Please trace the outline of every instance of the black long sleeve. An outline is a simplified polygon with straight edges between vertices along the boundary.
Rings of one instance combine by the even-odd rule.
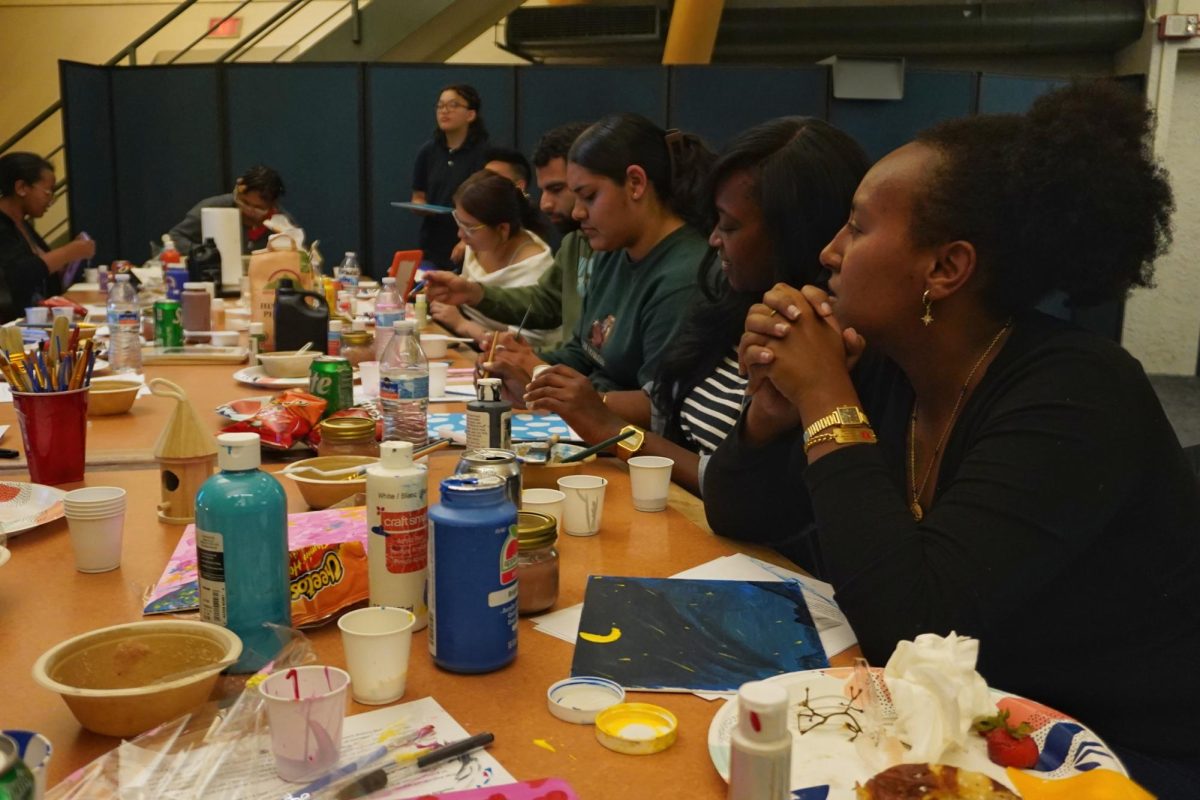
[[[1147,752],[1200,760],[1200,740],[1190,730],[1200,702],[1169,677],[1173,665],[1200,663],[1200,602],[1192,588],[1200,563],[1200,491],[1140,364],[1116,345],[1034,314],[1023,318],[966,404],[945,448],[933,505],[919,524],[908,511],[904,448],[911,393],[897,389],[895,366],[855,377],[861,399],[876,428],[881,445],[842,448],[806,467],[798,440],[758,450],[751,464],[737,438],[718,449],[706,472],[705,503],[723,506],[713,530],[726,534],[745,503],[774,500],[773,507],[755,512],[754,525],[780,538],[790,525],[791,494],[808,494],[814,511],[817,571],[832,584],[869,660],[882,665],[898,641],[923,632],[972,634],[981,640],[980,671],[991,685],[1038,699],[1084,720],[1110,741]],[[1167,667],[1161,681],[1138,674],[1145,661]]]

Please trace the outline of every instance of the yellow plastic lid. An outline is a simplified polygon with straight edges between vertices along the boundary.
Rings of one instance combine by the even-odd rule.
[[[616,752],[634,755],[645,755],[664,751],[676,741],[678,720],[670,711],[657,705],[642,703],[621,703],[610,707],[597,714],[595,721],[596,736],[599,742],[607,748]]]

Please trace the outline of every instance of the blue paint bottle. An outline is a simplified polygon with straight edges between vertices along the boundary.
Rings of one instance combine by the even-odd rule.
[[[443,669],[465,673],[489,672],[511,663],[516,658],[518,606],[517,597],[518,540],[516,507],[507,499],[504,479],[493,475],[449,477],[441,482],[441,503],[429,511],[429,560],[428,564],[429,618],[428,640],[433,662]]]
[[[267,623],[283,626],[291,625],[286,505],[285,492],[276,478],[260,470],[260,437],[253,433],[228,433],[217,436],[219,472],[205,481],[196,496],[196,536],[201,620],[229,628],[241,638],[244,647],[240,658],[230,672],[255,672],[277,654],[282,642]]]

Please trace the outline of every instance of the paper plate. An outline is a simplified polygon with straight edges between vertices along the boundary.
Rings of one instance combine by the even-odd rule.
[[[309,376],[294,378],[275,378],[267,375],[264,368],[260,365],[241,369],[233,374],[234,380],[243,384],[271,390],[280,390],[290,388],[307,388],[309,384]],[[354,381],[359,381],[359,372],[355,369],[353,376]]]
[[[13,535],[36,527],[64,516],[63,501],[64,491],[52,487],[39,484],[5,481],[0,481],[0,534]]]
[[[855,783],[864,783],[889,764],[870,764],[837,719],[801,735],[798,727],[799,711],[807,690],[810,705],[826,712],[841,709],[849,700],[847,681],[853,670],[848,667],[790,673],[770,678],[767,682],[783,684],[790,697],[789,724],[793,739],[792,776],[793,796],[799,800],[826,798],[833,800],[855,800]],[[1095,733],[1067,715],[1021,697],[991,688],[991,694],[1000,709],[1010,711],[1010,723],[1029,722],[1040,753],[1038,766],[1025,772],[1044,779],[1062,779],[1101,767],[1127,775],[1119,759]],[[715,714],[709,729],[708,744],[711,761],[723,779],[729,781],[730,738],[737,721],[737,700],[735,696]],[[940,762],[985,774],[1012,789],[1003,768],[989,761],[984,739],[972,734],[968,747],[946,754]],[[882,685],[882,669],[873,669],[877,687]]]

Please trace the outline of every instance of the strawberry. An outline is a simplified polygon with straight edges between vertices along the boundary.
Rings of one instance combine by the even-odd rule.
[[[994,716],[977,719],[972,728],[986,739],[989,759],[1000,766],[1022,769],[1032,768],[1038,762],[1039,752],[1035,741],[1030,736],[1030,726],[1024,722],[1014,727],[1008,722],[1009,712],[1005,709]]]

